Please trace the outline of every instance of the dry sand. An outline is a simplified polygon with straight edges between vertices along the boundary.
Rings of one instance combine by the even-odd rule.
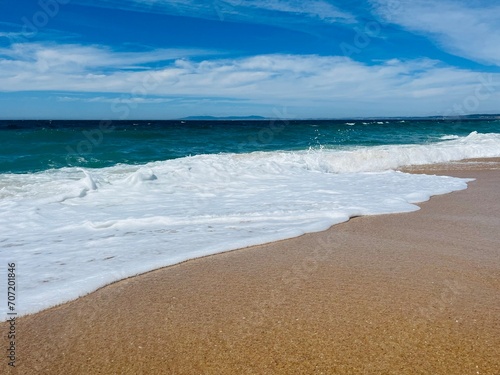
[[[232,374],[491,374],[500,375],[500,160],[483,160],[430,168],[432,173],[478,178],[467,190],[433,198],[414,213],[355,218],[324,232],[190,261],[116,283],[75,301],[20,319],[17,323],[17,369],[9,368],[4,354],[0,364],[0,374]],[[5,337],[7,326],[4,322],[0,327],[3,347],[7,348]],[[423,168],[412,168],[412,172],[421,172]]]

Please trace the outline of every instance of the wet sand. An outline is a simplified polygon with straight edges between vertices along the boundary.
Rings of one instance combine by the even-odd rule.
[[[356,218],[323,232],[194,260],[115,283],[78,300],[17,320],[16,369],[7,366],[8,359],[2,354],[0,374],[337,374],[500,374],[500,159],[487,159],[437,166],[410,168],[411,172],[477,178],[466,190],[431,198],[418,212]],[[1,323],[2,347],[7,348],[7,323]]]

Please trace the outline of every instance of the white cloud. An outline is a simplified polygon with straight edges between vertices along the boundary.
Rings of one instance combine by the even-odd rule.
[[[428,36],[447,52],[475,61],[488,64],[500,65],[500,6],[498,2],[478,0],[473,2],[462,0],[372,0],[376,11],[380,15],[386,20],[399,25],[408,30]]]
[[[172,51],[154,51],[138,54],[114,52],[105,48],[93,46],[64,45],[60,46],[33,44],[0,50],[0,89],[5,92],[26,91],[61,91],[79,93],[99,93],[108,95],[94,95],[88,102],[109,102],[110,93],[119,94],[122,103],[162,102],[163,98],[228,98],[242,100],[255,104],[318,108],[351,108],[370,106],[380,111],[390,109],[411,112],[417,110],[429,114],[443,112],[455,103],[459,103],[476,91],[482,76],[476,72],[445,66],[438,62],[426,59],[403,61],[395,59],[372,65],[363,64],[340,56],[292,55],[279,54],[227,59],[220,58],[198,61],[182,58],[161,63]],[[486,105],[496,105],[500,97],[500,74],[488,76],[488,87],[481,88],[481,101]],[[131,70],[116,68],[145,62],[156,62],[160,67],[148,70]]]

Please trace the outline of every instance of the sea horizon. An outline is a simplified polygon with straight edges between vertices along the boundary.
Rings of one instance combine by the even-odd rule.
[[[426,120],[432,121],[439,120],[447,121],[468,120],[474,121],[487,120],[495,120],[500,119],[500,113],[471,113],[473,114],[435,115],[376,116],[316,117],[302,117],[294,116],[288,117],[283,115],[273,116],[246,115],[242,116],[225,116],[197,115],[181,117],[163,118],[134,118],[132,117],[122,118],[53,118],[49,117],[45,118],[0,118],[0,122],[19,121],[19,122],[30,121],[77,121],[82,122],[119,121],[128,122],[126,121],[143,122],[162,121],[166,122],[177,121],[273,121],[279,121],[280,120],[293,122],[294,121],[344,121],[355,120],[359,121],[364,120]]]

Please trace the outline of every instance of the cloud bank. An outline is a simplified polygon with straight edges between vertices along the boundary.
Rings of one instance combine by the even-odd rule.
[[[186,50],[155,50],[144,53],[122,53],[100,46],[33,44],[14,45],[0,50],[0,91],[55,91],[93,94],[94,99],[82,98],[88,102],[107,102],[106,98],[94,94],[121,94],[123,99],[135,102],[168,103],[168,98],[180,97],[185,98],[221,99],[226,98],[254,103],[315,108],[328,105],[333,109],[347,106],[352,109],[365,105],[374,107],[391,104],[400,110],[411,112],[420,106],[426,108],[427,114],[443,112],[455,103],[459,103],[474,93],[479,84],[486,82],[488,87],[481,89],[486,102],[491,104],[500,99],[500,74],[481,75],[472,71],[451,67],[430,59],[421,59],[406,61],[395,59],[368,65],[340,56],[269,54],[248,57],[204,59],[200,51]],[[66,97],[66,101],[79,100],[78,97]]]

